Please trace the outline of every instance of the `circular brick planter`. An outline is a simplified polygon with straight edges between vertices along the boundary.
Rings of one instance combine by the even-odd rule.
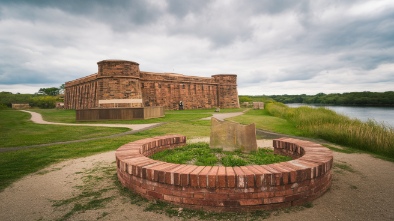
[[[169,135],[140,140],[123,145],[116,150],[117,174],[122,185],[149,199],[158,199],[185,207],[196,209],[204,209],[214,211],[238,211],[262,209],[273,209],[305,204],[321,196],[331,186],[331,171],[333,160],[332,152],[327,148],[312,142],[289,138],[281,138],[273,141],[275,153],[291,156],[294,160],[268,165],[256,165],[236,167],[212,166],[199,166],[168,163],[148,158],[155,153],[167,149],[186,145],[186,137],[181,135]]]

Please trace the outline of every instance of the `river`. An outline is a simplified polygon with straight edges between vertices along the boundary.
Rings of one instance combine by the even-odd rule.
[[[339,114],[345,115],[351,118],[356,118],[362,121],[366,121],[370,119],[382,123],[391,127],[394,127],[394,107],[364,107],[344,106],[323,106],[336,112]],[[294,103],[290,104],[285,104],[291,107],[297,107],[305,105],[306,106],[319,107],[317,106],[321,107],[323,105],[313,105],[305,104]]]

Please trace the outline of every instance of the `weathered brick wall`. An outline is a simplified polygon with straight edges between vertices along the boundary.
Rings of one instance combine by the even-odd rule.
[[[119,60],[106,60],[98,62],[98,97],[96,97],[100,100],[123,99],[140,99],[142,98],[140,82],[140,75],[139,64],[135,62]],[[119,107],[142,107],[141,103],[136,103],[131,105],[126,103],[121,103],[116,105]],[[107,108],[113,107],[112,104],[101,104],[100,107]]]
[[[85,109],[99,107],[98,100],[125,99],[142,99],[142,103],[138,104],[133,104],[134,107],[147,106],[162,106],[168,109],[179,109],[179,101],[182,101],[184,109],[207,108],[221,107],[222,108],[239,108],[236,75],[215,75],[210,78],[206,77],[201,77],[187,76],[179,74],[142,72],[139,69],[139,64],[131,61],[113,60],[105,60],[98,62],[98,73],[66,83],[65,98],[65,109]],[[116,107],[130,107],[129,104],[122,103]],[[112,107],[111,104],[100,104],[101,107]]]
[[[305,204],[321,196],[331,185],[331,171],[333,160],[332,152],[323,146],[311,142],[287,138],[274,140],[275,152],[280,152],[292,156],[295,160],[267,165],[256,165],[236,167],[210,166],[201,166],[174,164],[154,160],[147,157],[157,152],[167,149],[185,145],[187,137],[180,135],[168,135],[140,140],[123,145],[116,152],[117,171],[118,177],[122,185],[136,192],[149,199],[157,199],[181,205],[183,207],[216,211],[236,211],[262,209],[273,209]]]
[[[208,108],[217,107],[217,97],[218,83],[214,82],[212,78],[194,77],[177,74],[162,74],[142,72],[141,76],[143,100],[144,100],[144,106],[163,106],[169,109],[178,109],[180,100],[183,102],[184,109]]]
[[[214,80],[219,84],[218,97],[219,99],[218,104],[219,102],[219,107],[224,108],[230,108],[239,107],[239,102],[237,88],[237,75],[225,74],[222,74],[218,75],[213,75]]]
[[[64,103],[64,109],[84,109],[93,108],[98,106],[98,100],[97,98],[98,94],[97,89],[98,83],[97,78],[97,74],[95,74],[70,82],[66,82],[65,88]]]

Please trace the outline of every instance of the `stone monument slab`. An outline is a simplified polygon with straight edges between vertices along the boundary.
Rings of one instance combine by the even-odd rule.
[[[211,124],[210,145],[211,148],[221,148],[226,151],[232,151],[240,149],[244,152],[249,152],[258,150],[257,149],[256,132],[255,123],[248,125],[243,125],[238,123],[225,121],[220,121],[212,116],[211,120]]]

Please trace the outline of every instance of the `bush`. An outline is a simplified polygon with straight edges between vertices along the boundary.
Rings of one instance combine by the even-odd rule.
[[[6,104],[0,103],[0,110],[8,109],[9,108]]]
[[[57,99],[57,97],[51,96],[36,96],[38,97],[33,97],[31,100],[31,106],[33,106],[45,109],[46,108],[55,108]]]
[[[266,109],[271,115],[285,119],[294,124],[296,127],[310,136],[324,139],[331,142],[349,146],[356,149],[364,150],[392,157],[394,157],[394,128],[372,121],[362,122],[359,120],[353,120],[343,115],[338,114],[331,110],[322,107],[320,108],[304,107],[294,108],[290,108],[281,103],[271,103],[266,105]]]

